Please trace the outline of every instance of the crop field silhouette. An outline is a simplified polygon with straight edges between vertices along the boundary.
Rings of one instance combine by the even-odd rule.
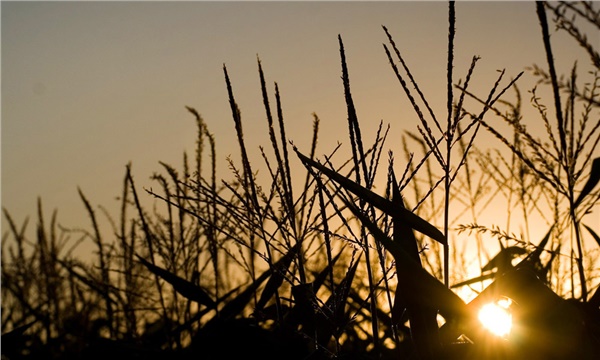
[[[445,111],[436,113],[389,28],[381,27],[387,41],[382,47],[394,76],[418,119],[417,130],[395,133],[381,121],[374,140],[363,135],[352,90],[352,74],[342,34],[338,35],[342,95],[347,108],[347,138],[322,154],[319,116],[314,114],[310,147],[303,148],[289,139],[279,85],[268,86],[268,69],[256,58],[260,92],[268,126],[269,143],[259,148],[264,163],[251,162],[244,130],[245,124],[235,93],[235,81],[224,64],[222,69],[241,161],[227,157],[228,177],[217,178],[217,140],[198,108],[186,107],[197,128],[195,154],[184,154],[180,167],[160,161],[152,189],[137,187],[132,164],[127,164],[119,195],[121,207],[119,214],[101,213],[80,188],[78,193],[91,222],[82,230],[60,227],[56,213],[46,214],[39,199],[33,239],[27,235],[28,222],[18,223],[6,207],[2,211],[8,225],[2,237],[2,359],[185,359],[600,359],[600,229],[588,217],[600,204],[600,58],[596,34],[584,34],[582,23],[600,29],[600,9],[595,2],[536,2],[534,6],[547,61],[512,77],[501,70],[486,93],[474,92],[471,87],[479,57],[474,56],[465,74],[455,74],[456,11],[454,2],[448,2],[447,76],[439,82],[447,94]],[[589,58],[594,71],[581,75],[576,64],[564,75],[556,66],[550,29],[554,26],[569,35]],[[545,237],[533,240],[500,226],[488,227],[478,222],[478,216],[491,207],[499,207],[528,226],[540,226],[532,219],[543,218]],[[90,263],[73,255],[73,249],[85,239],[96,246]],[[475,140],[485,131],[503,144],[503,151],[480,147]],[[540,81],[526,100],[518,82],[526,72]],[[527,122],[544,123],[545,134],[528,132]],[[399,155],[385,149],[392,139],[403,147]],[[523,108],[533,107],[538,118],[523,119]],[[453,240],[460,235],[473,239],[468,248]],[[157,208],[144,207],[143,197],[156,199]],[[99,223],[107,218],[113,231],[104,231]],[[482,311],[489,309],[509,316],[503,319]],[[481,323],[490,315],[492,326]]]

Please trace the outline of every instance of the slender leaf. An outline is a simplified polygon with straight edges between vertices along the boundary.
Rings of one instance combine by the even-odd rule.
[[[398,279],[405,292],[410,294],[414,297],[415,301],[421,302],[424,306],[439,309],[441,315],[447,319],[463,319],[470,316],[463,300],[432,275],[416,263],[402,248],[399,244],[393,241],[385,234],[360,211],[355,205],[343,200],[345,204],[370,232],[373,237],[382,244],[392,255],[396,262]]]
[[[216,308],[216,302],[200,287],[187,280],[182,278],[171,272],[153,264],[136,254],[140,262],[145,266],[153,273],[169,283],[180,294],[186,298],[211,308]]]
[[[392,217],[400,219],[408,224],[412,228],[428,236],[445,245],[447,242],[446,238],[441,231],[420,217],[406,209],[394,206],[390,201],[352,181],[342,175],[307,157],[302,154],[295,147],[294,149],[301,160],[306,165],[316,168],[323,173],[336,182],[345,189],[353,193],[358,196],[363,200],[379,209]]]
[[[593,229],[588,226],[584,224],[582,224],[588,231],[600,247],[600,237]]]
[[[578,197],[574,203],[574,207],[577,207],[583,200],[592,190],[597,184],[600,180],[600,157],[593,160],[592,166],[588,180],[582,189]]]

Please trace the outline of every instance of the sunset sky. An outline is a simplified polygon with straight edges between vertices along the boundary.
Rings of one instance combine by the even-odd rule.
[[[248,148],[255,160],[261,163],[258,145],[268,145],[266,118],[262,104],[257,67],[257,54],[261,60],[271,94],[274,81],[279,85],[289,138],[303,151],[308,151],[314,111],[322,121],[318,155],[326,153],[338,142],[347,143],[346,116],[337,36],[343,36],[353,96],[365,138],[373,139],[380,120],[391,126],[389,146],[397,145],[392,139],[404,130],[416,130],[417,120],[388,62],[382,44],[388,41],[381,26],[386,25],[434,109],[441,114],[445,112],[448,3],[443,1],[333,2],[207,2],[201,1],[179,2],[1,2],[2,69],[1,180],[2,203],[19,225],[30,215],[30,228],[34,229],[37,197],[41,197],[46,214],[57,208],[59,222],[67,227],[89,228],[89,220],[77,191],[79,186],[94,206],[100,205],[117,215],[126,163],[130,162],[139,189],[157,185],[149,177],[160,169],[159,160],[180,168],[184,151],[193,157],[196,132],[194,118],[186,111],[185,105],[197,109],[216,138],[220,177],[231,178],[225,159],[229,155],[239,164],[239,153],[222,68],[226,64],[241,113]],[[460,1],[456,5],[455,80],[464,78],[473,55],[481,56],[474,75],[472,90],[486,96],[501,69],[506,69],[506,81],[534,63],[546,66],[534,1],[504,2],[482,2]],[[583,75],[590,60],[566,34],[553,32],[552,38],[559,73],[568,74],[577,59]],[[527,71],[519,84],[526,102],[535,80]],[[500,146],[500,142],[489,141],[490,146]],[[7,231],[3,217],[2,232]]]

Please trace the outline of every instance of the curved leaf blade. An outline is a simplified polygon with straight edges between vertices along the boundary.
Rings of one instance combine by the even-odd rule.
[[[337,183],[342,187],[358,196],[363,200],[394,218],[400,219],[404,221],[412,228],[428,236],[444,245],[447,245],[447,239],[441,231],[425,220],[408,210],[400,207],[395,206],[390,201],[352,181],[342,175],[307,157],[302,154],[295,147],[294,150],[303,163],[319,170]]]
[[[389,251],[396,261],[398,281],[400,286],[402,286],[407,294],[411,294],[412,300],[421,304],[425,307],[439,309],[441,315],[448,320],[453,319],[459,320],[468,318],[470,314],[463,300],[432,275],[415,262],[408,253],[402,249],[401,245],[393,241],[385,234],[372,222],[353,204],[344,201],[346,205],[353,213],[367,228],[373,237],[378,241]]]
[[[140,262],[153,273],[157,275],[167,282],[172,285],[177,292],[186,298],[190,300],[206,306],[210,308],[215,308],[216,304],[208,294],[200,287],[187,280],[180,277],[164,269],[149,262],[140,256],[136,254]]]
[[[592,190],[597,184],[600,180],[600,157],[594,159],[592,163],[592,167],[590,171],[590,175],[587,182],[586,182],[574,204],[574,207],[577,207],[583,200]]]

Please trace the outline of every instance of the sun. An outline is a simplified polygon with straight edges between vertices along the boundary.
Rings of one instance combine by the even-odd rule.
[[[482,307],[478,313],[478,317],[484,328],[485,328],[495,335],[501,337],[506,337],[510,333],[512,326],[512,316],[509,310],[510,305],[512,303],[510,299],[503,299],[496,302],[487,304]]]

